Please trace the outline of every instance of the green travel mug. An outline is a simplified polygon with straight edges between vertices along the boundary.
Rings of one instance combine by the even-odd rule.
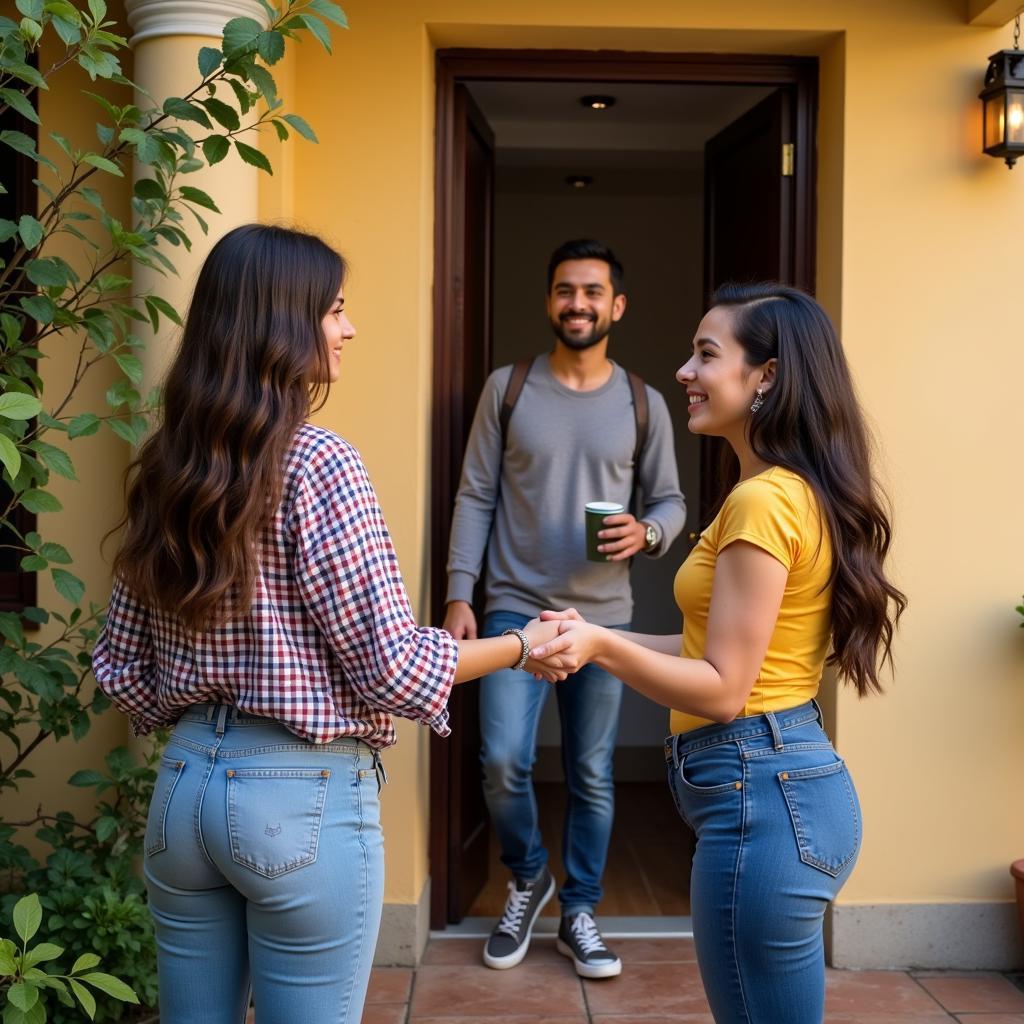
[[[600,562],[606,562],[609,556],[597,550],[598,546],[602,542],[597,535],[604,526],[605,517],[626,512],[624,505],[615,502],[595,501],[586,503],[585,510],[586,534],[586,556],[589,561]]]

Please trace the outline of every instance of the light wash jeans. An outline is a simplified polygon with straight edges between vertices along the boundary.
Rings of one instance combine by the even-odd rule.
[[[622,695],[622,682],[597,665],[590,664],[557,685],[534,679],[528,672],[507,669],[482,677],[480,687],[481,756],[485,797],[502,853],[502,861],[518,879],[533,880],[549,860],[540,832],[532,774],[536,753],[538,726],[547,696],[554,688],[559,709],[567,799],[562,845],[567,878],[559,893],[563,914],[592,913],[602,894],[601,884],[614,815],[613,757]],[[496,636],[509,627],[522,627],[530,618],[519,613],[496,611],[485,617],[481,637]]]
[[[161,1024],[242,1024],[252,989],[258,1024],[359,1024],[379,927],[383,895],[383,841],[379,818],[378,758],[369,746],[350,737],[319,746],[302,740],[271,719],[239,715],[229,707],[198,704],[181,716],[163,757],[147,822],[144,870],[157,939]]]
[[[825,968],[822,929],[824,911],[852,870],[860,848],[862,832],[859,804],[849,773],[821,728],[819,708],[812,702],[790,710],[749,717],[669,737],[665,749],[670,787],[680,814],[697,835],[691,882],[692,916],[698,965],[716,1024],[821,1024],[824,1014]]]

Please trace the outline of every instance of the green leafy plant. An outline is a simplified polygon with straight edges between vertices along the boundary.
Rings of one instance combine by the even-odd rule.
[[[181,324],[180,314],[164,296],[135,288],[131,268],[142,266],[163,275],[175,274],[174,251],[190,250],[195,231],[209,232],[208,217],[219,213],[216,201],[188,177],[234,152],[246,163],[273,174],[269,158],[251,143],[253,131],[272,130],[282,142],[294,133],[315,143],[315,132],[299,114],[284,111],[272,72],[290,41],[308,32],[330,52],[329,23],[345,27],[345,15],[331,0],[259,0],[267,19],[234,18],[225,27],[220,46],[199,49],[195,88],[157,104],[122,74],[120,58],[128,43],[108,18],[105,0],[15,0],[19,18],[0,17],[0,194],[10,191],[17,164],[30,165],[39,203],[0,222],[0,556],[25,573],[48,574],[59,598],[52,606],[0,612],[0,795],[32,775],[31,758],[50,743],[83,737],[109,702],[90,683],[91,651],[103,622],[104,606],[86,595],[69,550],[26,523],[26,517],[63,511],[50,483],[55,477],[77,480],[72,452],[79,439],[107,429],[131,445],[142,438],[159,395],[144,391],[140,330]],[[105,772],[78,771],[69,782],[96,790],[97,812],[86,820],[40,808],[29,821],[0,821],[0,873],[9,912],[18,893],[34,890],[47,914],[43,932],[52,947],[95,946],[150,1006],[155,1000],[151,929],[136,868],[154,776],[152,751],[140,764],[121,748],[108,754]],[[33,103],[37,91],[48,90],[63,69],[76,66],[103,86],[83,91],[98,113],[95,144],[81,148],[59,132],[47,131],[56,158],[42,155],[32,134],[44,131]],[[130,198],[130,220],[112,215],[97,184],[101,178],[123,179],[122,192]],[[111,380],[103,408],[88,408],[81,386],[101,367]],[[67,372],[56,395],[46,394],[40,362],[56,358]],[[96,1020],[120,1019],[124,1004],[97,1007]],[[32,829],[50,854],[35,856],[23,842]],[[48,68],[42,62],[42,47],[48,40],[59,55]],[[55,1020],[68,1010],[63,1004],[54,1007]],[[12,1012],[34,1013],[14,1002]]]
[[[144,888],[135,868],[143,846],[146,811],[156,777],[156,764],[165,736],[158,735],[141,761],[121,746],[107,754],[104,771],[83,768],[69,778],[70,785],[91,789],[98,795],[94,818],[80,823],[68,811],[52,815],[39,814],[30,821],[8,823],[0,832],[0,869],[16,873],[24,889],[41,893],[41,903],[47,914],[42,930],[44,939],[71,949],[90,948],[103,957],[108,969],[131,986],[144,1006],[155,1006],[157,997],[155,952],[152,922],[146,906]],[[38,825],[36,835],[52,852],[38,863],[25,848],[10,840],[13,834]],[[96,1021],[119,1021],[132,1009],[120,1003],[107,1003],[97,1008]],[[78,1014],[56,1005],[53,1018],[57,1022],[74,1020]],[[3,898],[4,907],[9,913],[16,898],[13,894]]]
[[[0,939],[0,977],[6,982],[4,1024],[41,1024],[47,1020],[46,996],[52,993],[63,1006],[74,1007],[75,999],[90,1019],[95,1019],[97,1004],[92,988],[123,1002],[137,1004],[139,1000],[135,992],[120,979],[108,973],[97,971],[102,959],[93,952],[79,954],[68,974],[59,974],[53,967],[53,961],[64,954],[64,948],[49,942],[43,942],[29,948],[28,943],[39,931],[42,921],[42,907],[38,896],[33,893],[19,900],[13,909],[13,924],[21,945],[8,938]],[[50,965],[48,970],[38,966],[43,963]]]
[[[1016,607],[1016,611],[1024,618],[1024,602]],[[1024,628],[1024,620],[1020,624],[1021,628]]]

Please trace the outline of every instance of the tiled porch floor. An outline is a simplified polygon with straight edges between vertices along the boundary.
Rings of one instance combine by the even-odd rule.
[[[373,972],[362,1024],[472,1024],[502,1021],[506,1024],[713,1024],[697,972],[692,941],[678,939],[618,940],[613,944],[625,963],[620,978],[581,982],[568,961],[557,953],[551,938],[535,938],[527,958],[519,967],[508,971],[491,971],[481,964],[479,939],[441,939],[431,941],[419,969],[379,968]],[[828,971],[826,1024],[1024,1024],[1024,992],[1011,977],[986,972],[884,971]]]

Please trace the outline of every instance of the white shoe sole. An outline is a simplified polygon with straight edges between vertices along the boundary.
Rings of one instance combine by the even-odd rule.
[[[484,948],[483,957],[484,964],[490,968],[498,970],[508,969],[517,966],[525,957],[529,947],[532,935],[532,929],[539,914],[555,893],[556,889],[555,881],[552,875],[549,888],[539,903],[529,924],[526,936],[521,946],[512,953],[502,957],[495,957],[488,954],[486,944]]]
[[[617,976],[621,974],[622,966],[621,958],[612,962],[600,964],[588,964],[577,959],[571,947],[558,937],[556,944],[557,951],[572,960],[577,974],[582,977],[592,979],[597,979]]]

